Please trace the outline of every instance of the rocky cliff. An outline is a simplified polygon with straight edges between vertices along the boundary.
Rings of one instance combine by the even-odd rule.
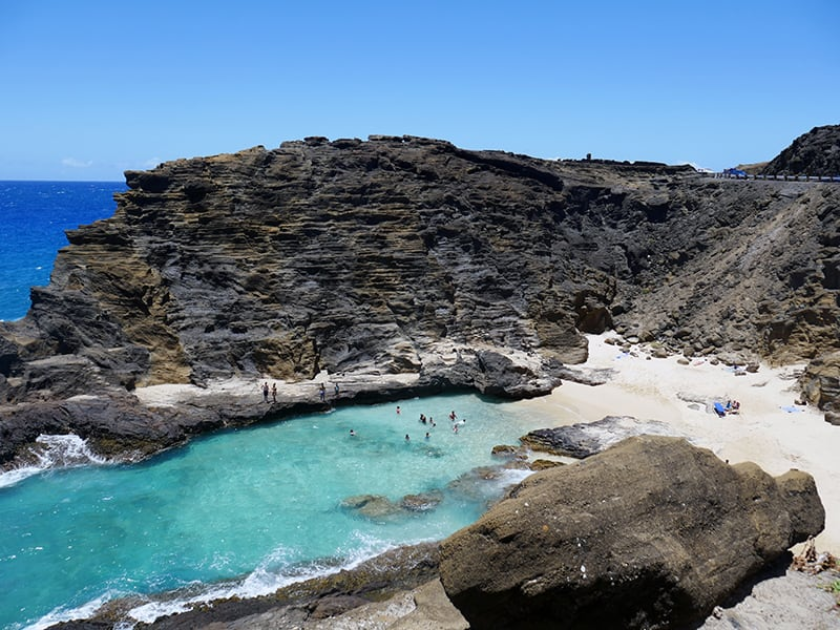
[[[762,175],[796,175],[833,176],[840,175],[840,125],[831,125],[827,126],[816,127],[799,137],[761,170]]]
[[[115,217],[67,233],[71,244],[59,253],[49,286],[32,289],[32,307],[25,319],[0,326],[0,419],[23,416],[18,406],[94,394],[129,401],[136,385],[191,383],[201,386],[219,378],[306,380],[321,372],[367,375],[419,374],[419,390],[467,387],[504,396],[533,396],[557,386],[563,365],[586,359],[585,333],[612,328],[687,354],[726,350],[754,353],[776,362],[813,357],[840,347],[838,328],[840,277],[840,186],[829,183],[715,180],[689,169],[649,163],[542,160],[495,151],[466,151],[443,141],[411,137],[371,137],[368,141],[313,138],[226,155],[169,162],[149,171],[125,173],[130,190],[118,196]],[[207,420],[192,409],[191,427]]]

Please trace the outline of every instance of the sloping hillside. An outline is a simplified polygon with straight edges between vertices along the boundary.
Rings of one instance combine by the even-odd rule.
[[[788,147],[762,169],[761,173],[767,175],[816,175],[831,176],[840,175],[840,125],[829,125],[815,128],[799,137]]]

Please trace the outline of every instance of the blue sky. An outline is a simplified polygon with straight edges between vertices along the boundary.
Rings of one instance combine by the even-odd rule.
[[[545,158],[592,156],[612,159],[694,163],[714,169],[770,159],[811,127],[840,123],[840,6],[836,0],[760,1],[514,1],[430,0],[422,1],[195,1],[2,0],[0,14],[0,179],[121,181],[125,169],[145,169],[171,159],[223,153],[315,135],[336,138],[410,134],[444,139],[464,148],[502,150]]]

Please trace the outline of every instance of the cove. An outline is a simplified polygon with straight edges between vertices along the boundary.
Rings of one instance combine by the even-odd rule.
[[[461,394],[355,407],[207,436],[137,465],[97,465],[46,470],[0,489],[0,628],[40,627],[85,615],[109,599],[139,594],[145,602],[131,614],[143,622],[179,609],[186,600],[157,602],[148,595],[190,587],[189,601],[205,601],[214,597],[265,594],[289,582],[349,566],[398,545],[441,539],[475,520],[507,485],[523,479],[527,472],[506,470],[489,482],[471,479],[468,473],[477,467],[498,464],[489,453],[495,444],[514,444],[527,430],[550,424],[547,418],[522,417],[512,404]],[[428,510],[393,509],[366,515],[343,504],[348,497],[379,494],[398,507],[404,496],[433,492],[441,503]],[[460,430],[455,434],[448,414],[455,410]],[[421,413],[434,419],[436,427],[418,422]]]

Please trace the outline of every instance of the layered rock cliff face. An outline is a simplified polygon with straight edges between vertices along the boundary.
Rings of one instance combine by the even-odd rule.
[[[425,386],[474,387],[488,393],[516,396],[540,394],[555,385],[562,365],[586,358],[585,333],[613,328],[688,354],[722,349],[749,351],[779,362],[816,356],[838,347],[840,272],[840,186],[834,184],[714,180],[688,168],[644,163],[550,161],[492,151],[465,151],[446,142],[412,137],[373,137],[367,141],[314,138],[227,155],[170,162],[150,171],[126,173],[130,190],[118,196],[115,217],[68,233],[70,244],[58,254],[50,286],[32,290],[32,307],[25,319],[0,327],[0,397],[8,403],[55,399],[164,382],[206,384],[210,379],[234,377],[306,380],[320,372],[366,374],[420,373]]]

